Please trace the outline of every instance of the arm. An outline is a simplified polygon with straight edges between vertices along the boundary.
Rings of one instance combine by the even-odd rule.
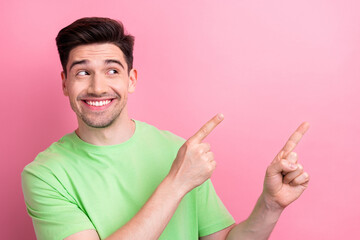
[[[254,209],[249,218],[232,229],[226,239],[228,240],[237,239],[268,239],[272,231],[282,212],[287,206],[298,198],[308,186],[309,178],[308,173],[304,172],[303,167],[297,162],[298,158],[296,153],[292,152],[304,134],[309,129],[309,124],[305,122],[293,133],[285,145],[267,169],[264,181],[264,187],[263,192],[259,198]]]
[[[132,219],[106,239],[108,240],[123,239],[158,239],[170,220],[185,193],[176,190],[179,188],[175,188],[176,182],[168,175],[160,184],[146,203]],[[66,238],[66,240],[98,240],[99,238],[95,230],[87,230],[72,235]]]
[[[235,225],[218,232],[202,238],[201,240],[221,240],[225,239],[229,240],[242,239],[268,239],[280,216],[285,207],[297,199],[308,186],[309,176],[303,169],[302,165],[297,162],[298,158],[296,153],[292,152],[303,135],[307,130],[309,126],[308,123],[303,123],[291,136],[283,148],[267,169],[264,181],[264,189],[255,206],[250,216],[244,221],[235,226]]]
[[[250,216],[245,220],[236,225],[233,225],[223,230],[207,236],[200,238],[200,240],[226,240],[250,239],[254,240],[263,239],[267,239],[271,233],[282,211],[283,210],[274,210],[269,209],[264,201],[263,195],[261,195],[258,200]]]
[[[179,187],[177,185],[176,180],[169,176],[167,176],[160,184],[151,197],[135,216],[127,223],[106,239],[108,240],[123,239],[158,239],[173,215],[181,200],[185,195],[186,191],[178,191]]]
[[[263,195],[261,195],[258,200],[250,216],[244,221],[235,226],[229,230],[229,233],[226,238],[227,240],[238,239],[268,239],[280,216],[282,212],[281,208],[276,210],[268,208],[267,204],[265,203]]]
[[[158,239],[170,220],[182,199],[187,193],[207,180],[211,175],[216,165],[213,154],[210,150],[210,146],[206,143],[202,143],[203,139],[221,122],[223,118],[219,116],[215,116],[199,130],[196,134],[186,141],[182,147],[180,148],[169,173],[156,189],[154,193],[134,217],[127,223],[116,231],[106,239],[110,240],[117,239]],[[66,240],[99,239],[95,234],[95,230],[87,230],[69,236]],[[89,238],[89,234],[93,235],[93,238]]]

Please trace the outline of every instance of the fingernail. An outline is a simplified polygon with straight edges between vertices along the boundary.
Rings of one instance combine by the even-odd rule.
[[[218,115],[218,119],[220,120],[224,119],[224,115],[221,113],[219,114]]]

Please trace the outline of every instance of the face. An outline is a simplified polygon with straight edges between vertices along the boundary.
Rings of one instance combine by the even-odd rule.
[[[67,67],[67,77],[62,71],[62,82],[64,95],[69,97],[70,104],[73,110],[77,115],[79,124],[85,124],[90,127],[97,128],[104,128],[109,126],[119,119],[126,108],[128,94],[134,92],[137,78],[136,69],[132,69],[129,73],[124,56],[120,48],[113,44],[106,43],[104,44],[98,44],[82,45],[75,48],[70,51]]]

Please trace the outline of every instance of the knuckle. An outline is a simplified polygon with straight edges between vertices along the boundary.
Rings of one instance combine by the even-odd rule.
[[[208,156],[204,154],[200,156],[200,159],[204,162],[208,162]]]
[[[282,167],[286,167],[284,166],[288,165],[288,161],[285,159],[281,159],[279,162],[279,163]]]
[[[200,131],[203,135],[207,135],[208,131],[206,127],[202,127]]]
[[[288,158],[290,159],[297,160],[298,158],[298,156],[296,152],[291,152],[288,154]]]
[[[285,153],[284,149],[283,151],[282,149],[281,152],[276,156],[276,160],[278,161],[283,158],[283,157]]]
[[[204,149],[205,148],[200,147],[196,149],[196,152],[200,155],[201,155],[205,152]]]
[[[204,153],[209,152],[210,148],[208,143],[202,143],[200,149],[201,147],[201,151]]]
[[[306,172],[304,172],[303,175],[305,180],[309,180],[310,178],[309,174]]]
[[[298,169],[301,170],[303,170],[303,166],[302,165],[298,163],[297,166],[298,164]]]

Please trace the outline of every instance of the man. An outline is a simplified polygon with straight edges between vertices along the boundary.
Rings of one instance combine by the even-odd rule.
[[[137,71],[132,67],[134,37],[125,34],[121,23],[105,18],[84,18],[76,21],[60,31],[56,39],[63,70],[61,74],[64,95],[69,97],[70,104],[78,118],[78,128],[72,133],[66,135],[37,156],[35,160],[24,168],[22,175],[23,190],[28,213],[32,217],[37,239],[93,240],[98,239],[194,239],[210,240],[231,239],[267,239],[285,207],[298,198],[308,185],[309,177],[297,160],[297,155],[292,151],[308,128],[308,123],[303,123],[291,137],[267,169],[262,193],[253,211],[248,219],[236,225],[233,219],[217,196],[209,179],[216,166],[209,144],[203,142],[205,138],[223,119],[223,114],[218,114],[209,121],[196,133],[186,141],[166,131],[159,130],[152,126],[129,118],[126,105],[128,94],[134,92],[137,79]]]

